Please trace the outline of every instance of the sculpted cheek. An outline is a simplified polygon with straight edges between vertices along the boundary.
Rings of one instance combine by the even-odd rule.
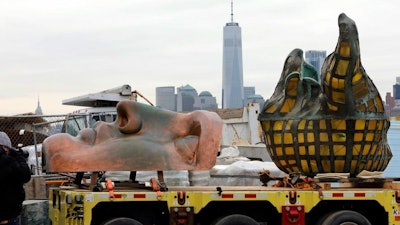
[[[117,112],[118,114],[117,118],[116,123],[121,133],[130,134],[132,134],[136,133],[141,129],[142,125],[142,121],[140,116],[137,112],[136,105],[135,107],[134,102],[130,101],[121,101],[117,106]]]

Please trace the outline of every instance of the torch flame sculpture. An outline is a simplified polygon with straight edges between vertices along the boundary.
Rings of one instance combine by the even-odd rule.
[[[334,52],[326,58],[321,71],[321,82],[318,81],[318,74],[315,68],[303,60],[303,50],[297,49],[293,50],[286,59],[280,79],[272,96],[264,105],[259,117],[268,151],[272,159],[279,168],[286,173],[299,172],[312,177],[318,173],[349,173],[353,177],[363,170],[374,171],[384,171],[393,155],[387,142],[387,134],[390,124],[386,116],[382,100],[377,89],[361,64],[359,42],[357,28],[354,21],[342,13],[338,19],[340,35]]]

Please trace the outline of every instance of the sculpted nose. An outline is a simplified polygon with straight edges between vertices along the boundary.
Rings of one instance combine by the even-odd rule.
[[[134,101],[122,101],[118,103],[117,108],[117,113],[118,115],[116,120],[116,124],[118,127],[121,133],[127,134],[131,134],[136,133],[140,130],[142,125],[142,121],[140,116],[137,112],[137,106]]]

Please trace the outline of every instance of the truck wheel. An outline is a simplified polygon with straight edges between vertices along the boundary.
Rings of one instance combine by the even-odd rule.
[[[141,225],[143,224],[133,219],[129,218],[114,218],[116,219],[112,219],[108,221],[107,221],[101,225]]]
[[[349,210],[342,210],[340,211],[334,212],[324,219],[321,225],[371,225],[371,224],[366,217],[365,217],[361,214],[357,212]]]
[[[215,225],[258,225],[258,224],[255,220],[250,217],[243,215],[238,214],[234,214],[225,217],[218,221]]]

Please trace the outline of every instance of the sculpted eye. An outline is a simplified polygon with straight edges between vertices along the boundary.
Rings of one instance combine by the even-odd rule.
[[[94,142],[96,138],[96,132],[95,130],[90,128],[87,128],[82,130],[78,133],[77,138],[86,143],[90,144],[94,144]]]

